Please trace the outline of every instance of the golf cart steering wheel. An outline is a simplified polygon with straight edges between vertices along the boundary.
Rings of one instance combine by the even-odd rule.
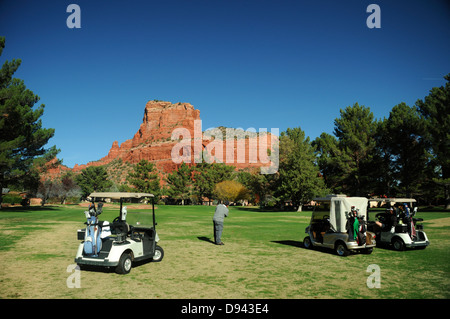
[[[331,217],[328,215],[324,215],[323,218],[323,220],[329,219]]]
[[[114,217],[113,223],[116,222],[120,222],[121,220],[120,216],[119,216],[115,218]]]
[[[380,222],[384,223],[386,220],[386,214],[384,213],[379,213],[375,216]]]

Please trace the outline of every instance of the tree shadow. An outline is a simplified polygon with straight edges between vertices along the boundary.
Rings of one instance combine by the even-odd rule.
[[[42,206],[27,206],[15,205],[17,206],[2,207],[0,211],[0,213],[5,212],[26,213],[30,212],[49,211],[57,210],[60,208],[57,206],[48,205]]]
[[[281,210],[277,210],[276,208],[269,207],[259,208],[261,207],[247,206],[232,206],[233,208],[234,209],[242,211],[257,213],[267,213],[282,212]]]
[[[197,238],[200,240],[214,244],[216,243],[208,237],[204,236],[198,236]]]

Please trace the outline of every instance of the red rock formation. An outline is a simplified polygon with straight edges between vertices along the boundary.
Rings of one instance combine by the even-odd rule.
[[[172,158],[172,150],[182,141],[188,144],[191,154],[191,163],[195,163],[193,152],[206,149],[210,157],[215,156],[225,163],[240,168],[268,166],[267,149],[272,149],[271,137],[270,133],[246,138],[230,136],[223,136],[223,140],[218,136],[203,136],[201,129],[201,122],[194,122],[200,120],[200,111],[195,109],[190,103],[179,103],[173,104],[169,102],[155,101],[149,101],[146,105],[144,112],[143,121],[133,138],[125,141],[119,146],[118,142],[114,141],[108,154],[100,160],[83,165],[75,165],[73,171],[78,172],[89,166],[98,166],[107,164],[117,159],[134,164],[143,159],[153,162],[161,173],[168,173],[180,166]],[[172,134],[176,128],[183,128],[187,136],[183,136],[181,140],[172,140]],[[222,148],[222,156],[218,149]],[[212,149],[215,144],[217,148]],[[260,151],[260,147],[265,148]]]
[[[183,127],[188,129],[193,137],[194,131],[194,120],[200,120],[200,111],[195,109],[190,103],[182,103],[172,104],[169,102],[163,102],[149,101],[145,108],[143,122],[134,137],[133,136],[131,147],[137,147],[141,144],[147,144],[166,140],[170,140],[173,130],[178,127]]]
[[[55,156],[55,158],[46,163],[44,168],[44,172],[41,177],[43,180],[48,179],[54,179],[65,174],[66,173],[70,171],[70,168],[67,167],[63,165],[58,164],[58,160]]]

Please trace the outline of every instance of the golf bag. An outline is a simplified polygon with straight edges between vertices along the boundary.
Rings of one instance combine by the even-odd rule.
[[[366,223],[364,220],[364,216],[360,216],[359,218],[358,216],[359,224],[359,229],[357,237],[357,240],[359,245],[364,245],[362,244],[366,243],[366,232],[367,230]]]
[[[101,208],[100,202],[98,211],[95,210],[95,206],[91,204],[89,210],[90,211],[85,212],[87,220],[86,225],[87,225],[85,233],[85,237],[83,249],[85,254],[91,256],[96,257],[100,251],[102,247],[101,232],[101,228],[98,222],[97,216],[101,213]]]
[[[346,226],[347,231],[348,235],[348,240],[351,241],[356,241],[358,240],[357,235],[358,237],[359,227],[359,222],[356,216],[357,216],[357,212],[354,208],[354,206],[351,207],[351,212],[349,213],[348,214]]]

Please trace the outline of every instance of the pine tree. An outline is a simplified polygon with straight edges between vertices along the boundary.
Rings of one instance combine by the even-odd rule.
[[[349,106],[343,110],[340,110],[340,117],[334,120],[335,125],[334,134],[337,139],[327,134],[323,134],[313,142],[319,154],[319,158],[318,162],[327,182],[327,186],[331,188],[336,192],[342,192],[351,196],[367,196],[374,189],[374,182],[377,178],[378,173],[373,165],[376,145],[375,135],[377,131],[378,124],[375,120],[370,108],[355,103],[353,106]]]
[[[379,145],[389,157],[389,169],[397,190],[397,194],[391,195],[411,197],[418,193],[420,184],[426,179],[426,169],[429,159],[426,142],[423,138],[425,132],[424,123],[415,107],[410,107],[403,102],[393,107],[388,118],[381,122],[380,137],[381,145]]]
[[[340,193],[344,192],[344,188],[341,183],[342,181],[342,172],[341,168],[344,164],[341,164],[342,156],[342,152],[339,147],[338,140],[333,136],[327,133],[323,133],[311,143],[315,149],[317,154],[317,162],[326,184],[334,193]]]
[[[40,98],[25,86],[24,81],[13,77],[21,63],[21,59],[13,59],[11,62],[5,61],[0,71],[0,189],[7,186],[28,187],[33,184],[37,187],[38,176],[36,166],[38,164],[42,165],[54,158],[59,151],[54,146],[48,149],[45,148],[50,138],[54,136],[55,129],[46,129],[42,127],[42,122],[39,118],[43,115],[44,109],[44,104],[34,107]],[[5,46],[5,38],[0,36],[0,56]]]
[[[343,110],[340,111],[341,117],[336,119],[334,133],[338,139],[340,151],[342,151],[340,161],[343,174],[343,179],[344,190],[348,195],[365,196],[370,192],[371,186],[371,176],[373,176],[373,167],[371,163],[372,158],[376,144],[374,137],[376,132],[376,125],[373,114],[368,107],[360,106],[357,102],[353,106],[349,106]]]
[[[78,185],[82,191],[83,197],[87,197],[90,193],[95,192],[99,192],[108,191],[113,184],[109,179],[108,181],[108,176],[107,172],[104,167],[100,166],[89,166],[81,171],[81,172],[76,178]]]
[[[181,200],[182,205],[184,205],[186,199],[189,199],[192,193],[192,189],[191,168],[187,164],[183,162],[178,169],[167,175],[166,180],[168,187],[167,194],[172,198]]]
[[[310,142],[309,137],[305,137],[305,133],[299,128],[292,129],[288,128],[286,132],[282,132],[280,136],[280,160],[279,173],[276,187],[275,196],[283,201],[291,200],[294,206],[300,209],[305,202],[312,200],[316,196],[324,195],[326,191],[324,182],[319,173],[319,169],[315,162],[315,154]]]
[[[450,123],[450,73],[444,77],[447,81],[445,86],[431,88],[429,95],[422,100],[419,100],[415,103],[425,122],[426,134],[425,138],[430,142],[433,156],[440,170],[440,177],[434,181],[444,188],[446,205],[446,209],[450,209]]]
[[[147,160],[142,160],[134,166],[133,171],[129,173],[128,178],[128,182],[135,187],[137,191],[147,193],[152,193],[155,197],[159,197],[160,193],[160,179],[156,170],[155,165]]]

